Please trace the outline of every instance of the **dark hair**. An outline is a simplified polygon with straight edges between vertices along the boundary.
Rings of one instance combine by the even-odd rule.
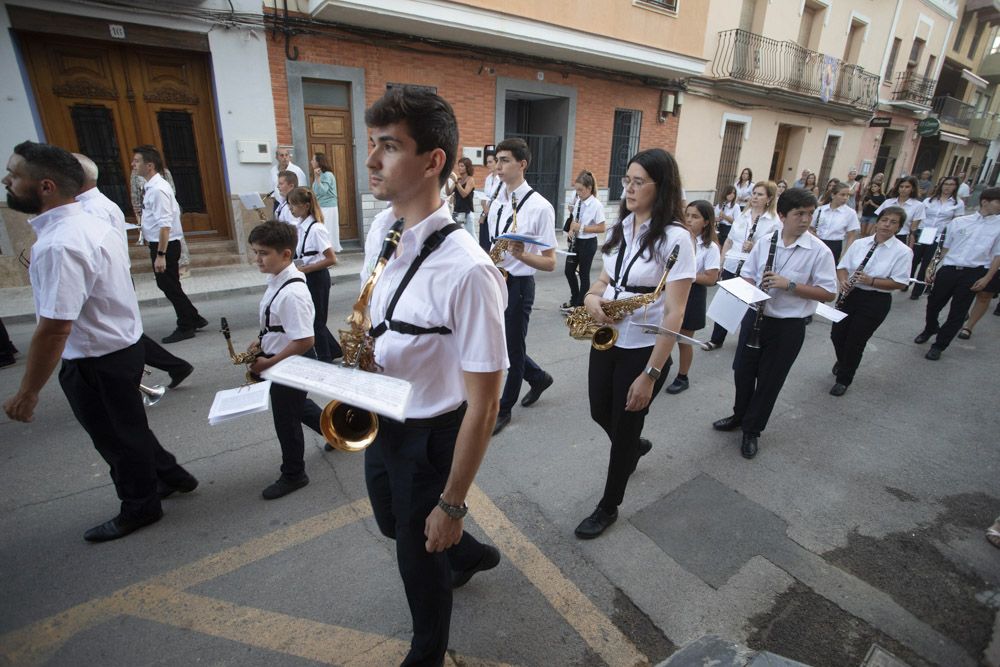
[[[410,135],[415,141],[417,154],[424,154],[440,148],[445,154],[445,161],[439,174],[439,185],[443,186],[447,181],[455,162],[459,137],[457,122],[452,106],[437,94],[418,87],[398,86],[390,89],[365,112],[365,122],[368,127],[383,127],[395,124],[405,124]]]
[[[709,246],[713,241],[717,243],[718,239],[716,231],[714,208],[711,203],[706,200],[696,200],[687,204],[688,207],[694,207],[702,218],[707,222],[701,233],[701,238],[703,245]]]
[[[294,252],[297,242],[297,230],[295,226],[277,220],[269,220],[254,227],[247,238],[249,243],[266,247],[280,252],[286,250]]]
[[[289,184],[294,187],[298,187],[298,177],[296,173],[290,170],[283,170],[279,171],[277,175],[279,179],[283,179]]]
[[[958,203],[957,194],[957,190],[960,184],[959,179],[954,176],[946,176],[941,178],[928,196],[929,199],[933,199],[937,198],[941,195],[944,182],[950,180],[955,183],[955,190],[949,198]]]
[[[582,170],[573,183],[580,183],[582,186],[591,190],[592,195],[596,196],[597,192],[597,188],[596,179],[590,171],[586,170]]]
[[[726,204],[728,195],[731,194],[736,195],[736,189],[734,185],[727,185],[722,191],[721,195],[721,199],[719,200],[719,204],[722,205]],[[735,198],[734,201],[735,204]]]
[[[887,193],[889,197],[898,198],[899,195],[898,190],[901,183],[906,182],[911,185],[911,189],[910,198],[918,199],[920,193],[920,189],[916,178],[912,176],[898,178],[891,191]]]
[[[324,153],[320,152],[314,154],[314,159],[317,165],[321,170],[323,172],[333,172],[332,165],[331,167],[328,157]]]
[[[133,154],[138,154],[142,159],[144,163],[149,163],[153,165],[158,173],[163,171],[163,162],[161,154],[155,147],[148,145],[144,145],[133,148]]]
[[[25,141],[14,147],[14,153],[24,159],[26,173],[34,180],[39,181],[44,179],[53,181],[60,195],[64,197],[74,197],[80,190],[86,178],[84,171],[80,163],[73,154],[62,148],[48,144]]]
[[[506,139],[497,144],[496,151],[498,155],[502,151],[506,151],[510,152],[516,161],[524,161],[530,166],[532,155],[527,143],[523,139],[515,137]]]
[[[754,183],[753,174],[752,170],[748,167],[744,167],[741,171],[737,179],[737,183],[743,183],[742,178],[743,172],[748,172],[749,175],[748,180],[749,183]]]
[[[634,163],[642,167],[650,176],[656,188],[649,229],[643,237],[639,253],[650,252],[647,256],[651,258],[654,246],[666,237],[666,226],[674,224],[680,226],[684,216],[681,180],[677,163],[670,153],[660,148],[654,148],[639,152],[629,160],[625,170]],[[629,214],[624,194],[619,209],[619,223],[613,226],[601,250],[603,254],[609,254],[623,243],[622,223]]]
[[[900,229],[907,219],[907,212],[903,207],[897,206],[889,206],[882,210],[877,217],[876,222],[886,215],[889,214],[894,214],[899,217]]]
[[[804,188],[789,188],[782,193],[778,199],[777,204],[777,211],[781,216],[785,216],[793,209],[805,207],[816,207],[818,204],[816,197],[812,192]]]
[[[467,157],[462,157],[457,160],[457,163],[460,163],[465,166],[466,171],[466,175],[470,177],[474,176],[474,165],[471,159]]]
[[[303,187],[296,187],[287,195],[287,200],[290,205],[308,205],[310,210],[309,213],[318,222],[324,222],[322,210],[314,193],[311,189]]]
[[[984,189],[980,195],[980,202],[985,201],[995,201],[1000,200],[1000,187],[989,187]]]

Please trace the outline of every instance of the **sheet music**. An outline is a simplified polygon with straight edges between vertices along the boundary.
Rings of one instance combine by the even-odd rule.
[[[918,239],[918,243],[928,245],[934,244],[938,230],[937,227],[921,227]]]
[[[815,314],[835,323],[840,321],[847,317],[847,313],[845,313],[824,303],[818,303]]]
[[[505,239],[512,241],[516,241],[528,244],[537,245],[543,248],[550,248],[551,246],[543,242],[527,236],[509,233],[504,233],[496,238]]]
[[[262,382],[217,392],[207,418],[211,426],[246,415],[269,410],[270,389],[271,381]]]
[[[362,370],[338,366],[299,356],[295,356],[283,360],[271,368],[263,372],[262,376],[274,382],[340,401],[403,422],[413,387],[408,381]]]
[[[748,308],[748,304],[723,289],[718,289],[706,313],[711,319],[729,332],[735,332],[739,327]]]
[[[252,193],[240,194],[238,195],[240,200],[244,207],[250,210],[254,210],[263,209],[265,206],[260,194],[256,192],[250,192]]]
[[[721,281],[716,284],[721,288],[746,304],[753,304],[771,298],[769,294],[759,289],[742,278],[737,277]]]

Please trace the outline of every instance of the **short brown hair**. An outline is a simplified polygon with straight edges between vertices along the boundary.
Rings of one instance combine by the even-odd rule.
[[[279,251],[289,250],[294,253],[297,242],[297,231],[295,226],[277,220],[270,220],[255,226],[248,236],[248,243],[259,245]]]

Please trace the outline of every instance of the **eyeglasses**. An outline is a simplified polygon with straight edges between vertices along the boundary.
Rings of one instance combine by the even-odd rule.
[[[621,180],[622,187],[625,189],[629,189],[630,187],[634,187],[636,189],[640,189],[648,183],[652,182],[641,178],[637,178],[631,179],[625,175]]]

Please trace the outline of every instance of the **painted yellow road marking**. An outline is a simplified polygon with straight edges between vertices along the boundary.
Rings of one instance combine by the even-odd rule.
[[[65,643],[81,632],[118,616],[119,612],[110,598],[97,598],[70,608],[34,623],[0,636],[0,664],[19,665],[39,665],[44,663]]]
[[[613,667],[649,664],[649,660],[577,586],[564,576],[557,566],[542,553],[477,486],[472,485],[467,502],[474,508],[474,516],[477,523],[501,549],[514,566],[520,570],[595,652]]]

